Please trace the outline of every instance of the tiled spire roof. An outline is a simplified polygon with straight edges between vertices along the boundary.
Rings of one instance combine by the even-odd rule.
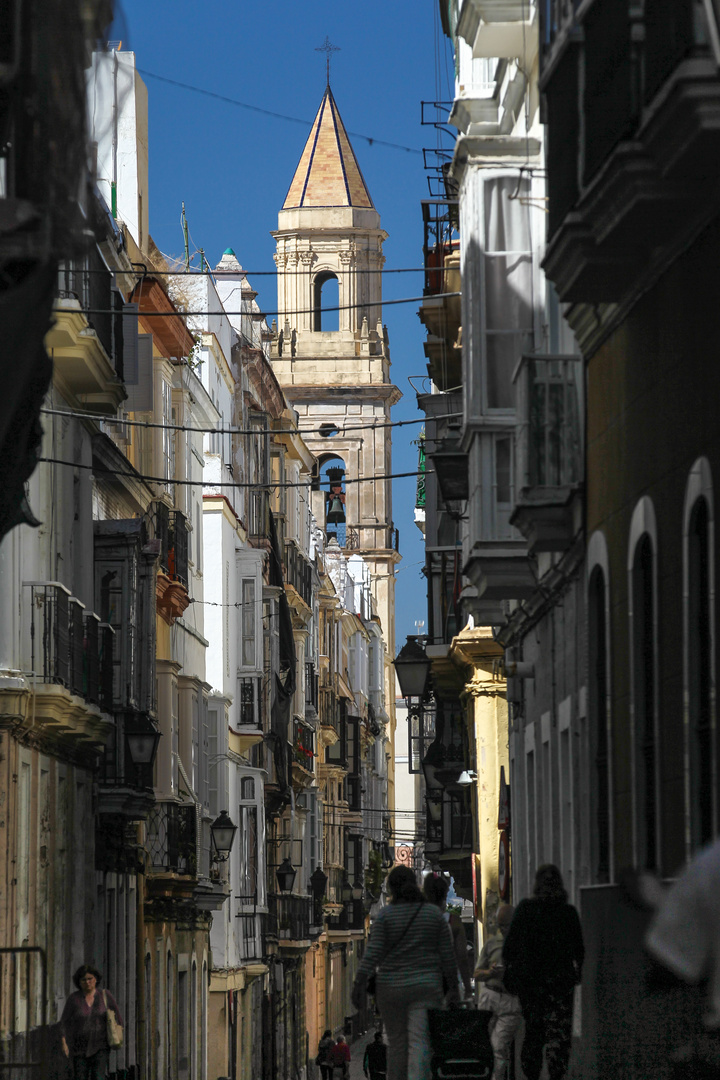
[[[302,207],[350,207],[373,208],[373,204],[329,86],[328,85],[282,209],[290,209]]]

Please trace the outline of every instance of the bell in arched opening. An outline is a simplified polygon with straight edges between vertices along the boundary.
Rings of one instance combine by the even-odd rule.
[[[345,509],[345,494],[342,488],[342,483],[344,475],[344,470],[338,467],[334,467],[327,470],[330,491],[326,496],[326,520],[328,525],[335,525],[344,524],[346,520]]]

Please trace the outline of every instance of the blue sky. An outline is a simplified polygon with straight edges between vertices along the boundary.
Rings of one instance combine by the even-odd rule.
[[[212,267],[230,246],[249,273],[261,308],[270,311],[276,308],[276,289],[273,269],[272,231],[325,88],[325,54],[315,51],[327,38],[341,50],[331,55],[331,86],[370,192],[389,237],[385,244],[386,268],[420,267],[422,260],[421,200],[430,196],[421,150],[438,144],[435,129],[421,125],[421,102],[452,98],[452,55],[439,24],[437,0],[368,0],[361,4],[343,0],[266,0],[251,5],[244,0],[122,0],[110,37],[134,52],[149,93],[150,231],[157,246],[168,255],[182,255],[181,205],[184,200],[193,251],[202,247]],[[393,513],[403,559],[397,570],[396,646],[427,616],[423,540],[413,521],[415,483],[411,477],[393,482]],[[418,389],[427,373],[416,303],[387,306],[383,312],[390,336],[393,379],[404,395],[392,412],[395,420],[419,416],[410,377]],[[394,430],[393,469],[397,473],[416,469],[418,424]],[[420,273],[386,274],[384,299],[420,296],[423,282]],[[188,85],[299,121],[270,116],[162,80]],[[385,147],[383,141],[411,149]]]

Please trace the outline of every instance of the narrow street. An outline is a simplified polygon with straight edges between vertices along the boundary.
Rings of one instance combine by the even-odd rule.
[[[720,0],[472,0],[195,3],[185,0],[9,0],[0,4],[0,916],[0,1070],[19,1080],[95,1077],[108,1080],[317,1080],[311,1046],[367,1023],[357,990],[376,968],[402,998],[478,977],[495,1009],[496,1071],[504,1072],[522,1001],[524,1032],[514,1071],[573,1080],[672,1080],[669,1049],[706,1032],[705,975],[720,988],[720,934],[714,924],[720,885],[720,354]],[[437,1018],[437,1042],[482,1044],[486,1015]],[[370,1031],[351,1045],[350,1080],[359,1080]],[[400,905],[413,899],[422,917],[402,927]]]

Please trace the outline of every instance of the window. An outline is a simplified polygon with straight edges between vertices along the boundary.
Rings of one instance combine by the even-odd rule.
[[[256,585],[255,580],[245,578],[242,582],[242,665],[246,668],[256,668],[256,650],[255,627]]]
[[[533,326],[533,268],[527,199],[530,195],[530,181],[512,176],[500,176],[486,181],[484,187],[484,231],[485,245],[483,265],[484,282],[485,370],[484,398],[487,410],[513,412],[515,405],[512,374],[520,355],[531,347]]]
[[[258,894],[260,884],[259,863],[260,850],[259,841],[259,815],[257,793],[259,789],[254,776],[243,776],[240,781],[239,830],[240,847],[239,874],[240,895],[246,898],[252,897],[256,903],[261,903],[262,899]]]
[[[656,623],[654,547],[650,532],[644,531],[639,537],[632,550],[630,601],[632,664],[633,754],[635,798],[635,841],[637,866],[643,869],[659,869],[658,756],[656,711],[657,707],[656,682],[656,646],[655,627]],[[643,500],[638,509],[648,505],[648,500]],[[637,513],[634,519],[636,526],[640,519]]]
[[[168,481],[175,480],[175,431],[172,426],[175,422],[175,416],[172,407],[172,389],[169,383],[162,378],[161,382],[162,398],[162,417],[164,426],[162,430],[163,474]],[[165,486],[167,491],[172,494],[173,490],[173,484],[168,482]]]
[[[411,709],[408,715],[409,749],[408,771],[413,774],[420,773],[422,764],[429,747],[435,738],[436,730],[434,706],[422,707]]]
[[[684,566],[684,640],[686,780],[689,856],[717,835],[717,747],[715,691],[714,604],[714,536],[712,482],[708,461],[702,457],[694,465],[688,480],[685,502],[683,548]]]
[[[610,794],[609,771],[609,726],[607,594],[605,572],[601,566],[596,565],[591,573],[588,588],[589,707],[589,749],[591,817],[591,871],[593,884],[610,882]]]
[[[323,806],[315,791],[308,791],[308,798],[309,805],[307,818],[309,842],[308,847],[309,861],[308,872],[308,878],[318,867],[322,868],[323,862]]]

